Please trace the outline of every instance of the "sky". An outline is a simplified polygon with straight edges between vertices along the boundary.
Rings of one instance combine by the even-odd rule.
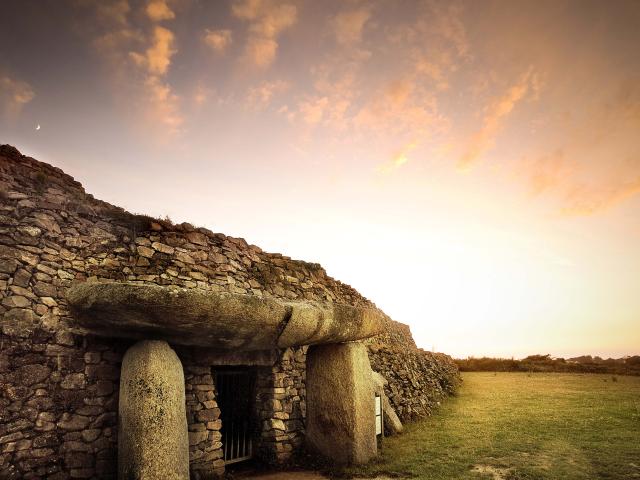
[[[248,240],[266,250],[322,264],[330,275],[356,288],[393,318],[410,325],[418,345],[460,357],[488,355],[517,358],[536,353],[567,357],[585,354],[617,357],[640,352],[640,1],[490,1],[376,0],[372,1],[254,0],[0,0],[0,142],[14,145],[24,153],[64,169],[97,197],[136,212],[168,217]]]

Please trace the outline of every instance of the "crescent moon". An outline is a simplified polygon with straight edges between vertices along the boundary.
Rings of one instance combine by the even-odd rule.
[[[42,127],[38,124],[36,127],[36,130],[40,130],[41,128]]]

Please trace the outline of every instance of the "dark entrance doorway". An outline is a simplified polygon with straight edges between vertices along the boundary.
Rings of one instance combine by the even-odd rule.
[[[236,463],[253,458],[253,433],[251,414],[253,407],[253,403],[255,379],[255,373],[252,369],[234,368],[216,370],[216,378],[217,400],[221,413],[222,426],[221,430],[223,449],[223,458],[226,464]]]

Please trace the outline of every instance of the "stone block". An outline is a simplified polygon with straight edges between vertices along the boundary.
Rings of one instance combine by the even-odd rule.
[[[124,479],[156,479],[189,480],[189,441],[185,405],[184,375],[182,365],[175,352],[163,341],[141,341],[129,348],[123,359],[120,383],[119,410],[118,455],[118,477]]]
[[[77,431],[85,429],[89,424],[91,419],[85,416],[67,413],[64,413],[57,425],[61,429],[69,431]]]
[[[366,347],[360,343],[311,346],[307,354],[307,419],[306,440],[310,448],[334,462],[346,464],[363,464],[374,458],[377,454],[375,427],[375,394]]]
[[[86,382],[85,375],[82,373],[72,373],[74,374],[69,374],[64,377],[60,384],[61,388],[66,389],[71,389],[76,390],[85,388]]]

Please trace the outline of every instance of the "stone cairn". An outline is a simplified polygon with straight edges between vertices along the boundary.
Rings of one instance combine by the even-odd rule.
[[[117,478],[119,388],[123,356],[135,341],[92,335],[76,325],[66,295],[72,285],[84,282],[125,282],[136,285],[169,286],[290,301],[338,303],[372,309],[376,307],[351,287],[329,277],[321,266],[266,252],[244,241],[200,228],[132,214],[87,194],[79,183],[59,169],[20,154],[14,147],[0,145],[0,478]],[[408,330],[387,318],[388,333],[366,342],[372,367],[388,380],[383,390],[403,421],[429,414],[442,396],[452,391],[459,377],[450,357],[417,350]],[[269,366],[258,367],[268,372],[256,387],[256,409],[261,425],[260,457],[274,464],[288,461],[304,444],[306,420],[306,347],[281,348]],[[176,349],[184,367],[186,409],[191,477],[198,478],[224,471],[220,445],[220,412],[217,404],[212,365],[203,363],[196,349]]]

